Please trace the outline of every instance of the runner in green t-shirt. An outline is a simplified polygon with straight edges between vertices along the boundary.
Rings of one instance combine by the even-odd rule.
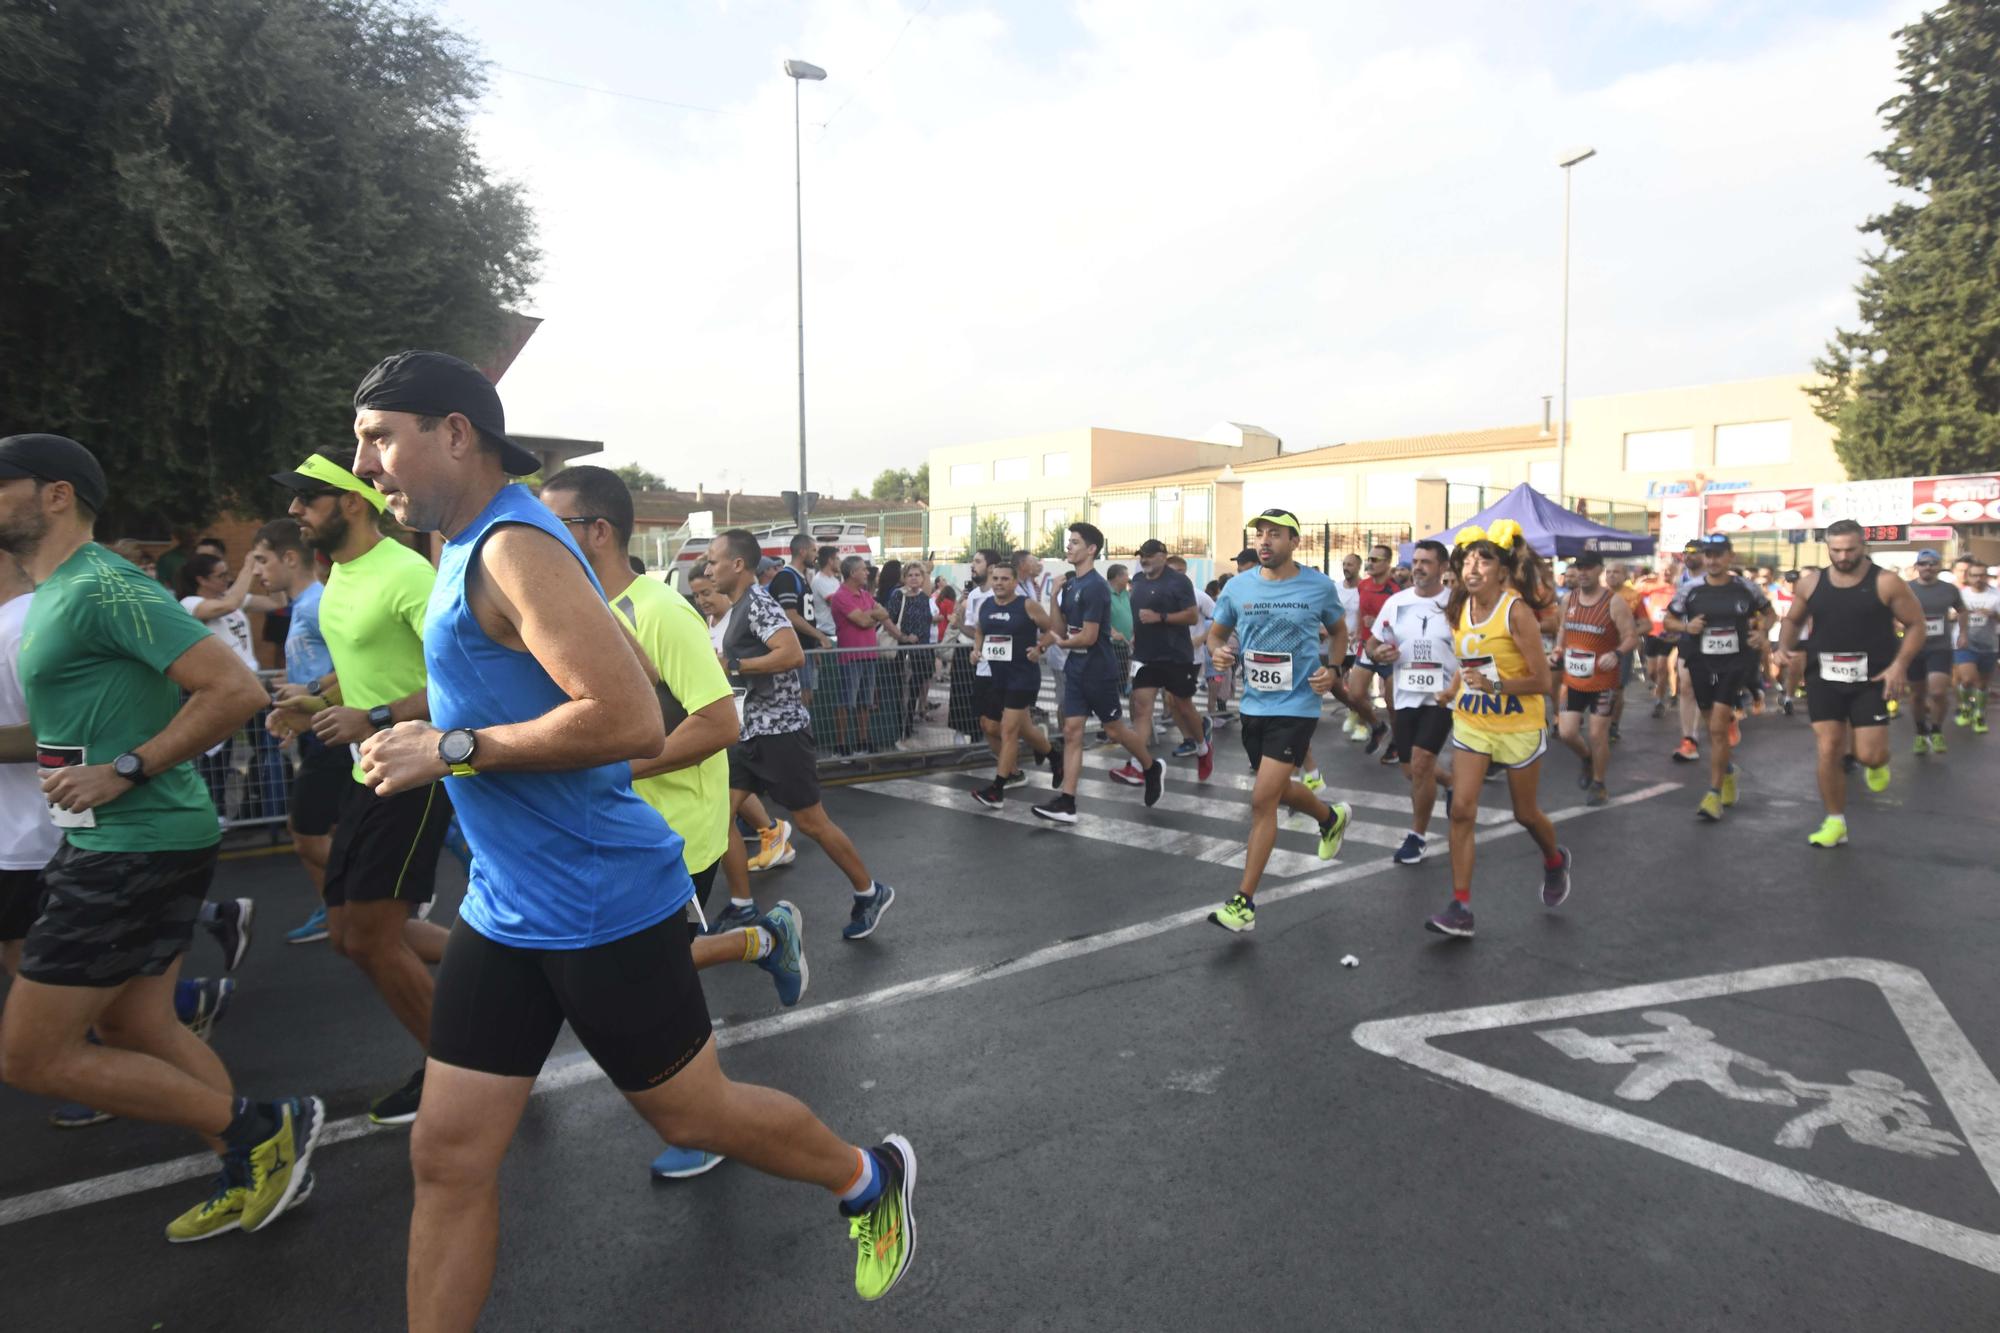
[[[233,1096],[229,1074],[214,1051],[178,1022],[172,1002],[182,958],[214,874],[218,831],[213,808],[190,760],[229,737],[268,701],[263,687],[241,660],[138,569],[92,541],[95,517],[107,498],[105,475],[89,451],[64,437],[34,433],[0,439],[0,547],[14,556],[39,587],[23,632],[19,672],[28,708],[27,725],[0,729],[0,762],[39,761],[53,820],[66,829],[64,842],[41,875],[48,895],[27,936],[0,1030],[0,1060],[12,1084],[28,1092],[74,1099],[111,1114],[183,1127],[207,1136],[222,1156],[214,1195],[167,1226],[169,1240],[190,1242],[235,1229],[258,1230],[294,1204],[310,1186],[309,1161],[325,1120],[318,1097],[257,1101]],[[104,1044],[85,1040],[96,1027]]]
[[[272,479],[296,493],[288,511],[309,544],[329,557],[332,569],[319,602],[319,626],[334,668],[340,703],[280,692],[286,705],[309,709],[313,734],[328,747],[348,748],[397,722],[429,718],[422,634],[435,571],[424,555],[382,535],[378,521],[384,497],[351,472],[352,450],[328,448]],[[427,965],[440,962],[448,933],[420,916],[433,895],[436,867],[453,811],[444,782],[435,782],[389,796],[378,796],[362,783],[358,761],[333,832],[322,886],[327,937],[335,949],[356,963],[419,1046],[428,1051],[434,979]],[[422,1098],[422,1064],[398,1088],[374,1100],[369,1115],[378,1125],[413,1123]]]
[[[657,677],[668,724],[666,746],[651,762],[633,765],[633,791],[653,806],[683,840],[683,858],[704,906],[724,854],[744,855],[730,825],[728,746],[737,738],[738,722],[733,693],[714,648],[707,623],[693,605],[661,580],[633,574],[626,555],[633,521],[631,498],[623,480],[607,469],[584,465],[562,470],[544,484],[541,498],[574,537],[616,616],[632,634],[652,674]],[[691,952],[697,969],[735,962],[754,962],[772,976],[782,1006],[795,1005],[808,983],[801,914],[791,902],[782,901],[748,927],[695,937]],[[720,1156],[669,1146],[652,1163],[655,1176],[680,1179],[714,1168]]]

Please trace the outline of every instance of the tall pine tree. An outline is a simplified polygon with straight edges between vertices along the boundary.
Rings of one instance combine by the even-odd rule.
[[[1836,450],[1851,477],[1862,478],[1935,475],[2000,469],[2000,1],[1949,0],[1899,32],[1902,92],[1882,107],[1892,142],[1874,155],[1899,188],[1916,196],[1867,221],[1861,229],[1880,238],[1882,248],[1864,257],[1865,274],[1858,286],[1860,327],[1839,330],[1816,365],[1829,382],[1813,392],[1816,412],[1837,428]]]

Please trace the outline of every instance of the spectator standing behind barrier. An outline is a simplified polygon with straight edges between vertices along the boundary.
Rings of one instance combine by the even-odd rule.
[[[869,748],[868,717],[877,700],[878,629],[889,619],[866,584],[868,563],[859,555],[847,557],[842,563],[842,583],[827,600],[835,616],[839,682],[835,718],[835,753],[846,756]]]
[[[835,616],[827,600],[841,585],[840,556],[836,546],[822,545],[817,547],[813,557],[813,571],[810,578],[811,587],[815,596],[814,609],[815,624],[823,641],[831,646],[836,636]]]
[[[823,649],[831,646],[831,634],[823,634],[819,628],[811,562],[817,550],[813,540],[807,533],[793,535],[789,548],[790,563],[779,568],[766,583],[767,589],[784,612],[804,650]],[[814,659],[808,651],[798,671],[802,704],[809,708],[817,681]]]
[[[282,605],[280,600],[251,593],[256,568],[248,560],[232,580],[226,559],[206,548],[187,559],[180,571],[178,592],[181,605],[223,642],[253,673],[260,669],[245,610],[268,611]],[[255,814],[250,803],[256,792],[245,793],[239,809],[230,811],[227,798],[231,738],[223,741],[201,757],[197,765],[219,816]],[[253,773],[262,765],[252,765]]]
[[[897,644],[906,646],[932,643],[937,614],[936,603],[925,590],[927,575],[921,564],[913,563],[903,568],[903,585],[891,591],[883,603]],[[911,741],[921,709],[927,697],[929,681],[935,669],[935,653],[927,651],[892,653],[888,660],[888,678],[893,684],[899,719],[899,742]]]
[[[158,581],[170,589],[177,588],[181,569],[185,563],[195,552],[194,534],[191,529],[177,527],[172,530],[173,545],[158,557],[151,572]]]
[[[1109,625],[1120,676],[1119,689],[1121,696],[1129,694],[1134,624],[1130,593],[1131,580],[1128,566],[1114,563],[1106,570],[1106,579],[1111,591],[1111,605]]]

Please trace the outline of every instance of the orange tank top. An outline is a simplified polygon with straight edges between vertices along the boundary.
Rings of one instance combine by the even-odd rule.
[[[1564,600],[1560,650],[1562,683],[1574,690],[1593,692],[1616,688],[1621,670],[1615,664],[1608,670],[1599,670],[1598,656],[1616,651],[1619,637],[1610,612],[1614,593],[1601,589],[1599,601],[1586,605],[1579,594],[1573,593]]]

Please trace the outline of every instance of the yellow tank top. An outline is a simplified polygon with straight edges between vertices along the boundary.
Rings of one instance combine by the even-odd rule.
[[[1481,666],[1488,678],[1501,681],[1524,679],[1528,674],[1525,662],[1509,631],[1510,610],[1520,597],[1512,589],[1504,592],[1489,617],[1475,624],[1464,624],[1454,629],[1454,647],[1462,666]],[[1545,727],[1545,696],[1480,692],[1462,686],[1454,705],[1454,724],[1490,733],[1520,733]],[[1461,612],[1461,618],[1471,615],[1470,601]]]

